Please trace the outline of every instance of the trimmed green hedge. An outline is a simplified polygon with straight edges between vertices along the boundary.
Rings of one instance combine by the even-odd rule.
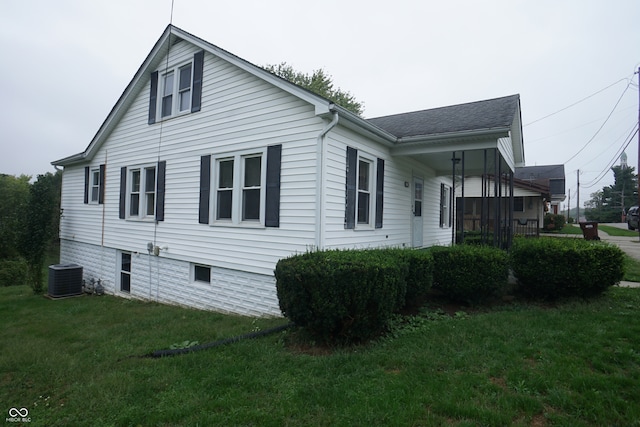
[[[434,288],[439,289],[450,299],[473,304],[480,303],[501,293],[507,285],[509,268],[508,263],[508,256],[506,252],[500,249],[486,246],[458,245],[450,247],[436,247],[432,249],[434,261]]]
[[[409,264],[404,257],[392,256],[389,250],[331,250],[310,252],[280,260],[275,269],[276,285],[280,308],[284,316],[305,329],[316,339],[329,343],[352,343],[372,338],[382,331],[390,318],[404,303],[406,292],[406,280]]]
[[[420,303],[427,295],[431,288],[433,283],[433,271],[434,265],[432,253],[428,250],[419,250],[396,248],[398,249],[381,249],[383,255],[397,259],[398,262],[406,262],[408,268],[406,278],[406,292],[404,300],[400,304],[400,308],[407,307],[413,307]]]
[[[551,300],[561,297],[570,297],[574,296],[585,297],[594,296],[600,294],[610,287],[622,280],[624,274],[623,265],[624,256],[623,251],[614,245],[603,242],[589,241],[581,239],[542,238],[538,239],[516,239],[511,251],[510,258],[513,271],[523,291],[533,297]]]

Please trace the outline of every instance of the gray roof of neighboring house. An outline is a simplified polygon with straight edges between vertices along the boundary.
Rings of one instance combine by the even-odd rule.
[[[514,175],[515,178],[524,181],[532,182],[538,184],[548,186],[551,194],[554,195],[565,195],[565,176],[564,165],[544,165],[542,166],[532,166],[516,168]]]
[[[532,166],[520,167],[515,169],[514,177],[523,180],[531,180],[546,179],[559,178],[564,179],[565,175],[564,164],[552,165]]]
[[[370,123],[400,138],[417,136],[443,134],[483,129],[507,128],[512,125],[519,108],[519,94],[498,98],[438,108],[367,119]]]

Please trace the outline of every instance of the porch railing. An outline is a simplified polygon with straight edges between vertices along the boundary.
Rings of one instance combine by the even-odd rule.
[[[538,219],[513,219],[513,232],[514,236],[539,237],[539,231],[540,231]]]

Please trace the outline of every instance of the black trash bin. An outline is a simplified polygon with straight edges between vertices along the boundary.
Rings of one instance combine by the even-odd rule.
[[[598,233],[598,223],[594,221],[579,222],[585,240],[600,240]]]

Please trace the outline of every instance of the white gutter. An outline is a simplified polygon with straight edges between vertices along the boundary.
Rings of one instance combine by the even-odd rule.
[[[321,132],[317,138],[316,169],[317,176],[316,181],[316,226],[315,249],[320,250],[324,248],[324,230],[325,208],[324,199],[326,168],[325,160],[326,156],[326,145],[324,141],[326,134],[338,124],[339,118],[338,112],[332,109],[330,105],[333,117],[331,121]]]

